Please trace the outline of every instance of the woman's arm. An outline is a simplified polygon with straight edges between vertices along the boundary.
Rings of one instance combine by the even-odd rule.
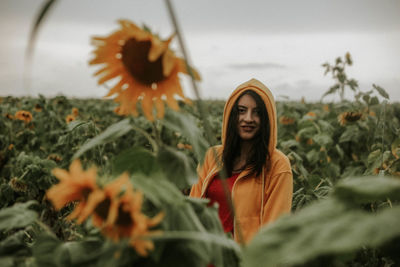
[[[262,224],[264,225],[274,221],[280,217],[281,215],[290,213],[292,204],[293,188],[293,177],[291,171],[285,171],[272,176],[271,181],[267,187],[265,191],[265,203],[263,209]]]
[[[196,183],[191,187],[190,196],[193,197],[201,197],[202,188],[203,182],[208,173],[210,166],[211,157],[211,153],[215,153],[211,150],[214,148],[209,148],[206,153],[204,159],[203,164],[198,163],[197,170],[198,178],[197,183]]]

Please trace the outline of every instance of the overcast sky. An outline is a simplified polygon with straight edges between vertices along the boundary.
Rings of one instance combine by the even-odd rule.
[[[226,98],[238,84],[253,77],[258,78],[270,88],[278,99],[284,96],[296,101],[302,97],[310,101],[318,100],[333,83],[332,79],[325,75],[321,63],[332,62],[349,51],[353,57],[354,65],[348,69],[349,76],[358,80],[362,91],[370,90],[374,82],[389,91],[392,101],[400,101],[400,0],[310,0],[294,1],[249,0],[245,1],[223,0],[173,0],[174,7],[194,66],[199,70],[203,79],[199,84],[203,98]],[[39,33],[35,49],[31,87],[24,89],[22,81],[23,56],[32,21],[44,1],[36,0],[0,0],[0,76],[0,95],[32,95],[43,94],[50,97],[58,94],[83,97],[103,97],[108,89],[96,86],[96,79],[92,75],[97,69],[86,64],[91,57],[90,37],[94,35],[107,35],[118,28],[116,21],[121,18],[129,19],[140,25],[145,24],[162,37],[167,37],[174,31],[163,0],[60,0],[56,3]],[[193,96],[187,80],[183,79],[187,96]],[[177,50],[177,41],[173,45]]]

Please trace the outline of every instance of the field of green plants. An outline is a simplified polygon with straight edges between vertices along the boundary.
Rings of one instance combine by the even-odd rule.
[[[400,171],[400,105],[381,102],[375,97],[374,103],[359,101],[326,104],[322,103],[279,102],[277,106],[279,121],[279,147],[290,159],[294,176],[293,214],[262,230],[248,246],[242,247],[223,234],[215,207],[208,207],[205,201],[186,198],[187,190],[196,178],[195,169],[208,145],[202,121],[198,114],[196,102],[191,105],[180,103],[180,112],[168,110],[164,119],[150,122],[142,117],[122,117],[113,112],[117,105],[110,100],[88,99],[70,99],[60,96],[53,98],[21,98],[5,97],[1,99],[0,150],[0,266],[171,266],[206,266],[210,263],[220,266],[237,266],[239,257],[241,266],[305,266],[395,266],[399,263],[400,235],[399,221]],[[84,169],[96,165],[100,184],[105,184],[125,171],[129,172],[132,185],[144,194],[142,212],[151,218],[162,211],[164,218],[154,229],[161,229],[163,233],[150,237],[155,247],[146,257],[142,257],[123,239],[116,241],[108,238],[89,219],[81,224],[67,218],[77,203],[73,202],[57,211],[46,196],[46,191],[58,181],[52,172],[55,168],[68,169],[74,158],[79,158]],[[204,106],[214,140],[218,144],[224,101],[204,101]],[[30,113],[32,117],[18,117],[17,113],[22,110]],[[358,112],[362,115],[344,117]]]

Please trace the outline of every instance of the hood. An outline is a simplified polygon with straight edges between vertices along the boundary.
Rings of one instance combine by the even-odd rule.
[[[267,110],[270,123],[270,127],[271,133],[270,132],[269,150],[269,154],[272,155],[277,143],[277,129],[276,108],[274,98],[270,90],[262,83],[256,79],[252,79],[240,85],[236,88],[228,99],[226,103],[224,108],[222,130],[221,137],[223,147],[225,144],[225,140],[226,132],[228,124],[228,119],[233,106],[236,101],[242,93],[247,90],[252,90],[259,94],[263,100],[265,104]]]

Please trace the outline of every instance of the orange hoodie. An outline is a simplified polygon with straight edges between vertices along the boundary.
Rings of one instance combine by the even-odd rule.
[[[259,94],[262,98],[267,109],[269,118],[271,131],[269,144],[270,166],[269,172],[264,168],[262,172],[259,176],[249,176],[249,169],[242,171],[233,186],[231,195],[235,209],[234,228],[234,237],[236,241],[240,241],[238,230],[239,226],[244,240],[247,243],[262,226],[275,220],[282,214],[289,213],[291,209],[293,188],[293,180],[290,163],[287,157],[280,151],[276,149],[277,139],[277,125],[275,101],[269,89],[259,81],[255,79],[251,79],[237,87],[227,101],[224,108],[222,132],[222,145],[215,146],[207,150],[203,164],[198,166],[198,173],[199,179],[197,183],[193,185],[190,194],[191,197],[205,197],[206,191],[211,181],[221,169],[221,159],[227,128],[229,114],[235,102],[243,91],[250,89]],[[217,156],[219,160],[214,157]]]

